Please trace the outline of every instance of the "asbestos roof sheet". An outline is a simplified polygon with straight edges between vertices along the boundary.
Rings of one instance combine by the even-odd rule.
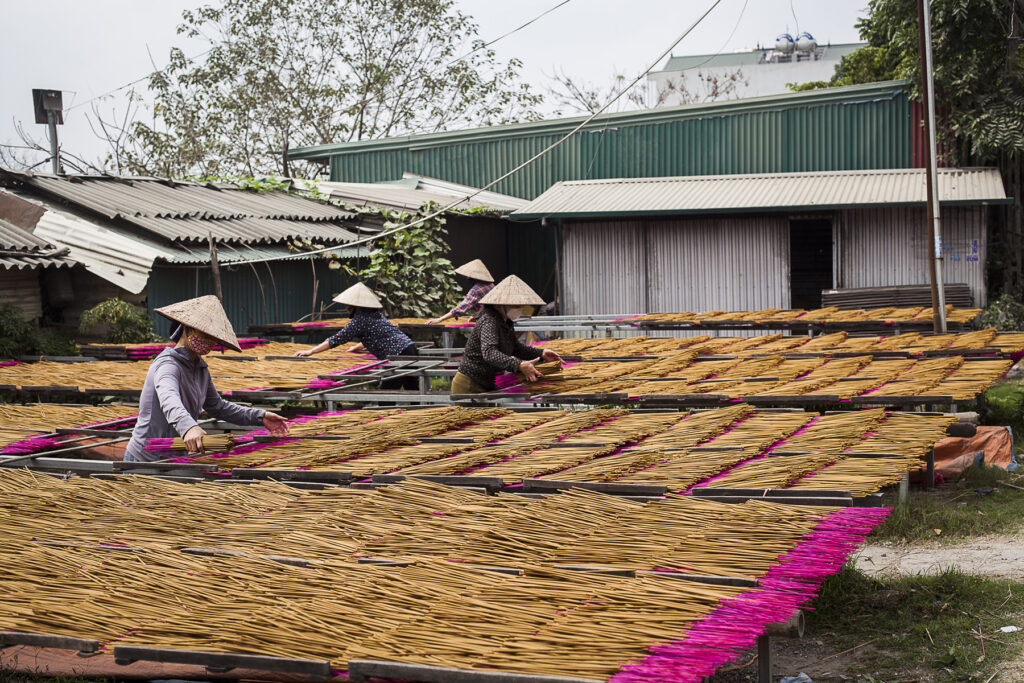
[[[14,250],[30,252],[35,252],[51,250],[53,246],[29,231],[21,228],[6,220],[0,218],[0,249],[7,250]]]
[[[347,247],[341,246],[335,251],[311,255],[291,251],[285,246],[219,245],[218,250],[218,262],[223,265],[229,265],[235,262],[244,260],[273,258],[283,260],[295,260],[315,258],[320,259],[368,257],[371,252],[363,246],[357,247]],[[208,252],[197,252],[189,253],[182,251],[166,259],[171,264],[189,265],[206,264],[210,261]]]
[[[327,242],[344,242],[354,240],[357,236],[341,224],[330,222],[316,222],[286,219],[251,217],[209,220],[191,217],[171,218],[137,216],[126,219],[131,223],[171,240],[207,241],[210,232],[218,242],[269,243],[304,237]]]
[[[3,219],[0,219],[0,269],[15,269],[71,266],[75,263],[68,257],[67,250],[60,248],[42,238]]]
[[[581,217],[726,213],[803,209],[808,210],[851,208],[891,205],[923,205],[926,200],[926,176],[924,168],[881,170],[698,176],[628,179],[612,179],[558,182],[526,207],[511,214],[513,219],[533,219],[543,217]],[[1002,204],[1008,202],[999,171],[994,168],[939,169],[940,201],[947,204]]]
[[[412,174],[405,173],[401,180],[378,183],[321,182],[316,185],[320,192],[328,193],[332,199],[342,201],[357,206],[372,206],[409,211],[418,211],[431,201],[444,207],[456,200],[477,192],[477,188]],[[456,210],[482,209],[500,213],[509,213],[528,204],[527,200],[495,192],[481,191],[469,200],[461,201],[452,208]]]
[[[181,182],[159,179],[104,176],[62,176],[19,172],[1,169],[0,179],[17,186],[19,190],[52,199],[58,198],[76,207],[86,209],[111,219],[124,219],[172,240],[205,240],[212,230],[215,239],[262,242],[305,236],[327,239],[351,239],[353,234],[340,227],[344,222],[354,217],[353,213],[336,206],[277,191],[258,193],[222,184]]]
[[[47,208],[35,226],[34,233],[38,237],[68,248],[70,258],[84,266],[86,270],[134,294],[142,292],[146,287],[154,261],[158,258],[171,258],[182,250],[161,246],[150,241],[107,228],[44,203],[36,201]]]

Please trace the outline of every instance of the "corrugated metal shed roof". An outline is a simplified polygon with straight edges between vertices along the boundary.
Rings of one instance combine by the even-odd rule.
[[[38,201],[48,209],[40,218],[33,230],[36,236],[68,248],[71,259],[82,264],[88,271],[134,294],[141,292],[146,287],[154,261],[158,258],[170,258],[180,251],[101,226],[71,214],[56,209]]]
[[[221,184],[208,183],[204,184],[145,178],[128,178],[108,176],[62,176],[17,172],[0,168],[0,178],[22,191],[51,198],[57,198],[111,219],[122,219],[165,238],[178,241],[206,240],[211,231],[216,240],[225,241],[265,243],[300,237],[339,242],[355,239],[344,224],[355,215],[339,207],[276,191],[257,193]]]
[[[707,69],[751,66],[755,66],[761,63],[766,53],[770,53],[772,48],[766,48],[736,52],[699,55],[670,56],[661,71],[674,72],[703,67]],[[860,41],[860,43],[847,43],[819,46],[823,48],[822,60],[837,60],[868,44]]]
[[[277,246],[221,245],[218,249],[218,260],[220,264],[229,265],[233,262],[252,259],[277,258],[281,260],[309,260],[310,255],[290,251],[287,247]],[[206,264],[210,262],[209,253],[188,252],[179,252],[166,260],[170,263],[183,265]],[[330,259],[332,253],[344,259],[370,256],[371,252],[363,246],[355,247],[346,247],[342,246],[333,252],[312,255],[317,259]]]
[[[599,180],[559,182],[524,208],[511,214],[514,219],[532,219],[549,216],[568,217],[723,213],[782,210],[851,208],[885,205],[921,205],[926,201],[926,179],[924,169],[892,169],[886,170],[840,171]],[[998,169],[993,168],[939,169],[940,202],[951,204],[1008,203]]]
[[[0,218],[0,269],[15,269],[71,266],[75,263],[68,257],[67,250],[54,245],[28,231]]]
[[[321,182],[317,185],[320,192],[327,193],[334,199],[358,206],[375,206],[408,211],[417,211],[431,201],[444,206],[459,198],[475,192],[477,188],[413,174],[405,173],[401,180],[377,183]],[[454,208],[460,210],[480,208],[498,213],[508,213],[528,205],[528,200],[484,190],[468,201],[459,202]]]

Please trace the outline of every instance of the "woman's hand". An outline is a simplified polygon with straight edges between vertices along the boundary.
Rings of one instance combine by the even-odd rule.
[[[452,313],[450,312],[438,317],[427,320],[426,324],[430,325],[434,325],[442,323],[446,320],[453,317]]]
[[[537,370],[533,361],[522,361],[520,364],[519,371],[524,377],[527,382],[536,382],[542,377],[541,373]]]
[[[275,413],[267,411],[264,415],[262,420],[265,427],[269,430],[272,435],[279,437],[285,437],[288,433],[288,426],[285,418]]]
[[[357,343],[347,349],[347,352],[352,353],[361,353],[366,351],[366,347],[361,343]]]
[[[202,438],[207,434],[200,426],[195,425],[186,432],[183,438],[187,453],[192,454],[205,452],[203,447]]]
[[[557,353],[553,351],[548,349],[544,349],[541,356],[542,360],[550,362],[559,361],[557,362],[562,362],[562,358]]]
[[[298,351],[293,354],[293,357],[308,357],[314,354],[314,350],[312,348],[306,349]]]

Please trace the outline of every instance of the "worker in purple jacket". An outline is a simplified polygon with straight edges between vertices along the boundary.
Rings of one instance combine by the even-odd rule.
[[[169,305],[155,311],[178,324],[170,339],[177,342],[176,346],[164,350],[153,361],[149,369],[140,398],[139,415],[125,453],[125,461],[153,461],[165,456],[145,450],[148,439],[181,437],[189,453],[202,452],[202,438],[206,433],[197,423],[202,412],[236,425],[265,426],[273,435],[284,436],[287,432],[287,424],[284,418],[272,412],[238,405],[224,400],[214,387],[208,366],[202,358],[218,344],[242,351],[218,297],[210,295]]]
[[[469,279],[471,287],[462,301],[443,316],[429,320],[427,324],[438,324],[449,319],[478,313],[484,307],[479,301],[495,287],[494,278],[480,259],[475,259],[457,268],[454,272]]]
[[[357,341],[371,354],[381,361],[392,355],[415,356],[419,355],[417,348],[410,338],[386,318],[382,312],[383,306],[377,296],[364,283],[358,282],[336,296],[332,301],[349,306],[351,318],[346,326],[316,346],[292,354],[297,357],[307,357],[351,341]],[[393,380],[385,380],[381,382],[381,389],[417,389],[419,380],[411,375]]]

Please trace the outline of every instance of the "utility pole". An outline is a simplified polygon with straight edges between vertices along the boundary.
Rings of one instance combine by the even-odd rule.
[[[927,218],[931,239],[932,254],[929,260],[931,285],[933,316],[933,328],[936,333],[943,333],[947,331],[945,305],[943,267],[944,266],[939,189],[937,177],[937,151],[935,125],[935,110],[932,48],[929,0],[917,0],[919,27],[919,49],[920,53],[922,97],[925,107],[924,124],[927,141],[926,163],[927,167],[926,178]]]
[[[63,124],[62,108],[62,94],[60,90],[33,89],[33,97],[35,120],[36,124],[44,124],[48,126],[50,145],[50,158],[53,174],[61,174],[57,128],[58,124]]]
[[[220,270],[216,243],[212,235],[212,230],[208,234],[209,241],[210,263],[215,294],[219,300],[223,301],[223,295]]]

